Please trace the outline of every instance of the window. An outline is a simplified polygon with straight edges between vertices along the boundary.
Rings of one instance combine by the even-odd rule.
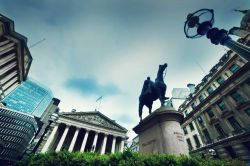
[[[226,110],[226,108],[225,104],[222,100],[217,103],[217,104],[221,111],[222,111]]]
[[[184,127],[183,130],[185,135],[188,134],[186,127]]]
[[[229,147],[225,147],[225,148],[229,154],[233,159],[237,157],[235,150],[231,147],[233,146],[227,146]]]
[[[205,137],[207,141],[207,143],[211,143],[212,141],[212,140],[207,129],[204,129],[203,132]]]
[[[192,103],[191,105],[192,109],[195,109],[195,103]]]
[[[237,72],[240,68],[240,66],[236,64],[234,64],[228,69],[233,73]]]
[[[188,114],[187,109],[185,112],[184,110],[184,115],[187,116],[188,116]]]
[[[198,115],[197,120],[200,124],[203,124],[203,120],[200,115],[199,117]]]
[[[195,130],[194,129],[194,125],[193,127],[192,121],[189,125],[191,131]]]
[[[206,111],[210,118],[214,117],[214,114],[211,108]]]
[[[248,150],[250,153],[250,141],[246,142],[243,142],[243,144]]]
[[[221,85],[225,82],[225,79],[221,76],[217,78],[219,79],[215,80]]]
[[[246,82],[250,87],[250,80],[249,78]]]
[[[199,101],[201,102],[205,99],[204,98],[201,94],[199,97]]]
[[[220,125],[218,123],[217,125],[216,123],[215,128],[221,138],[225,138],[226,135],[224,131]]]
[[[231,96],[235,101],[236,102],[238,102],[236,103],[244,101],[243,97],[236,91],[235,91],[230,94]]]
[[[193,149],[190,139],[189,138],[187,139],[186,140],[190,151],[191,150]]]
[[[225,75],[228,79],[229,77],[228,73],[225,73]]]
[[[201,145],[197,135],[194,135],[193,137],[197,148],[201,147],[199,146]]]
[[[229,119],[228,117],[228,120],[230,124],[234,129],[236,131],[237,131],[241,130],[241,126],[238,122],[234,117],[230,117]]]
[[[207,88],[207,91],[210,95],[213,91],[213,88],[211,86]]]
[[[243,111],[250,117],[250,108],[248,108]]]

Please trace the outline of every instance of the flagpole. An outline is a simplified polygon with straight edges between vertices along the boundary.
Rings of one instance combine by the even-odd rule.
[[[96,103],[99,102],[98,108],[97,105],[95,111],[99,111],[101,104],[101,103],[103,96],[100,96],[100,97],[96,99]]]

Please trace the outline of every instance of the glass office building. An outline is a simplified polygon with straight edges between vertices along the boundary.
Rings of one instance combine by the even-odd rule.
[[[35,116],[36,117],[40,118],[47,107],[50,103],[53,97],[51,90],[36,81],[33,80],[29,78],[28,80],[24,82],[20,85],[7,96],[3,99],[3,101],[6,105],[6,107],[15,110],[31,114]]]

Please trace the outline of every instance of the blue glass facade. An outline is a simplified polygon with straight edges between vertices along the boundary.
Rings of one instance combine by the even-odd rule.
[[[3,102],[7,104],[7,108],[8,108],[23,112],[28,113],[40,118],[43,113],[46,109],[47,107],[50,103],[53,97],[53,95],[50,89],[49,89],[43,85],[33,80],[29,79],[28,79],[20,85],[7,96],[3,99]]]

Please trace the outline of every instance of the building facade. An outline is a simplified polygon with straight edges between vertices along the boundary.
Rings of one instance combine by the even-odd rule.
[[[196,86],[194,93],[190,94],[187,100],[180,106],[179,111],[183,113],[185,117],[184,123],[182,125],[185,135],[187,143],[191,152],[197,153],[208,154],[211,150],[215,152],[216,157],[229,159],[232,158],[237,158],[250,162],[250,66],[249,62],[234,53],[234,52],[230,51],[222,57],[219,62],[211,69],[209,74],[203,78],[201,83]]]
[[[52,123],[51,128],[45,135],[45,136],[37,151],[37,152],[58,151],[65,149],[69,151],[92,152],[96,152],[101,154],[118,152],[119,151],[123,151],[125,142],[127,138],[126,134],[127,130],[118,124],[101,113],[97,111],[91,112],[79,112],[59,113],[58,118],[55,123]]]
[[[180,106],[179,111],[183,113],[185,117],[184,123],[182,125],[190,151],[193,153],[200,153],[204,155],[208,154],[220,158],[226,159],[237,158],[243,160],[250,164],[250,62],[230,51],[228,51],[210,71],[210,73],[203,78],[201,83],[196,86],[194,93],[190,94],[186,101]],[[250,33],[249,24],[250,20],[249,10],[246,10],[241,23],[241,28],[233,27],[229,33],[240,37],[239,42],[250,47]]]
[[[134,152],[139,152],[139,136],[138,135],[132,139],[132,144],[131,142],[130,149]]]
[[[6,105],[8,108],[27,113],[34,115],[36,117],[41,118],[46,109],[52,100],[53,96],[53,95],[50,89],[38,82],[29,78],[20,85],[7,96],[2,100]]]
[[[37,124],[33,116],[28,114],[6,108],[1,106],[0,109],[0,161],[0,165],[4,165],[12,161],[12,162],[21,158],[32,138],[34,138],[36,132],[37,132],[38,128]]]
[[[2,99],[7,95],[14,89],[23,81],[26,80],[32,60],[29,50],[27,46],[27,38],[19,33],[15,32],[14,27],[14,22],[8,18],[0,14],[0,99]]]

